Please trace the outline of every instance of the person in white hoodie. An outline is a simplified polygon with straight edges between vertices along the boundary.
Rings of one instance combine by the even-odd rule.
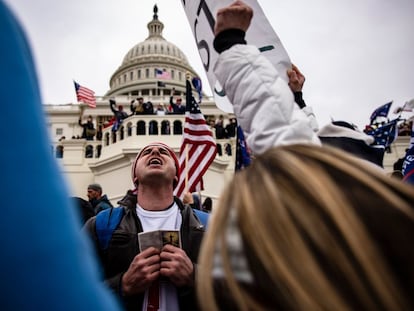
[[[320,144],[318,137],[313,130],[309,119],[305,114],[295,103],[293,95],[287,83],[281,78],[280,74],[267,58],[263,56],[257,47],[247,44],[244,38],[253,14],[252,10],[246,10],[241,1],[235,1],[232,6],[240,8],[241,12],[237,20],[225,17],[225,19],[217,19],[215,26],[215,35],[214,46],[216,51],[220,54],[214,68],[214,72],[219,82],[225,91],[227,96],[232,104],[239,124],[245,133],[247,143],[254,154],[260,154],[272,146],[300,143],[307,143]],[[217,14],[228,14],[228,12],[219,10]]]
[[[274,146],[278,146],[299,143],[325,144],[339,148],[354,155],[382,167],[384,151],[380,148],[373,146],[373,138],[360,131],[347,122],[339,121],[328,124],[319,129],[316,118],[311,108],[305,104],[302,95],[302,89],[305,79],[303,75],[295,65],[287,72],[289,79],[289,84],[284,81],[277,70],[266,57],[262,55],[258,48],[247,44],[245,35],[253,15],[252,9],[248,10],[241,1],[236,1],[231,5],[239,10],[238,20],[231,18],[229,11],[219,10],[217,16],[225,14],[224,18],[218,18],[215,27],[215,33],[214,48],[220,54],[213,70],[233,106],[236,117],[246,136],[246,141],[253,154],[259,154]]]
[[[203,241],[196,281],[200,308],[205,311],[236,310],[414,310],[414,271],[413,267],[414,249],[410,248],[414,230],[413,192],[410,187],[383,174],[374,166],[335,148],[317,145],[319,140],[309,124],[309,120],[294,102],[292,93],[279,77],[275,80],[275,71],[261,59],[257,49],[233,43],[244,36],[231,36],[216,47],[224,47],[219,64],[225,67],[216,66],[220,81],[234,105],[234,110],[256,153],[251,165],[235,175],[223,191]],[[239,0],[218,11],[216,26],[223,31],[244,33],[253,14],[251,8]],[[216,31],[217,39],[223,34]]]

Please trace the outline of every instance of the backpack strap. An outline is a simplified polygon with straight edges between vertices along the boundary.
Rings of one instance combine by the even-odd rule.
[[[112,207],[114,208],[109,208],[102,211],[97,214],[96,219],[95,227],[99,245],[102,250],[106,250],[109,246],[109,243],[112,237],[113,233],[119,224],[124,214],[124,207]]]
[[[193,209],[193,210],[195,214],[198,218],[204,227],[207,228],[209,217],[209,213],[196,209]]]

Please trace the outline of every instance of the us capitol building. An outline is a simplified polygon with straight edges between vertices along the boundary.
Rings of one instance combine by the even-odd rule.
[[[119,67],[110,78],[110,88],[104,96],[96,98],[96,108],[90,108],[86,105],[75,103],[63,105],[44,105],[48,120],[48,127],[52,143],[52,151],[55,155],[62,171],[67,179],[71,195],[86,198],[87,184],[94,183],[101,184],[104,192],[115,206],[117,201],[123,197],[128,189],[132,189],[131,172],[131,164],[142,147],[153,141],[163,142],[171,146],[178,156],[181,143],[185,116],[173,114],[157,115],[134,115],[124,120],[121,128],[115,134],[111,130],[111,126],[104,127],[113,116],[108,100],[113,97],[118,105],[123,105],[125,111],[129,113],[130,102],[138,97],[144,97],[144,102],[151,101],[155,111],[159,104],[169,107],[169,99],[172,94],[185,98],[185,84],[187,73],[194,77],[198,76],[189,63],[187,58],[177,46],[163,38],[162,33],[164,26],[158,17],[155,5],[153,19],[148,24],[149,35],[145,40],[132,47],[126,54]],[[214,205],[227,181],[231,179],[234,172],[235,137],[216,139],[220,151],[203,178],[205,188],[201,193],[202,197],[212,197]],[[213,99],[204,96],[200,108],[208,123],[213,121],[223,117],[224,127],[233,116],[225,113],[216,107]],[[404,155],[410,137],[400,137],[391,147],[391,153],[385,153],[384,166],[387,171],[392,171],[392,165],[396,160]],[[91,115],[96,129],[102,128],[102,140],[97,140],[95,135],[94,140],[80,139],[83,129],[78,122],[81,112],[83,106],[82,124],[86,122],[86,117]],[[156,77],[156,68],[169,72],[170,80],[161,80]],[[159,85],[160,80],[165,85]],[[199,96],[194,94],[195,99]]]
[[[145,40],[132,47],[126,54],[119,67],[110,78],[110,88],[104,96],[96,98],[96,108],[91,108],[84,104],[74,103],[63,105],[44,105],[48,118],[48,127],[53,147],[53,151],[68,182],[71,195],[86,198],[87,185],[95,182],[102,185],[103,191],[114,204],[125,195],[126,191],[133,188],[131,177],[131,165],[141,148],[151,142],[156,141],[164,142],[173,148],[178,156],[181,145],[185,116],[176,114],[155,115],[134,115],[124,120],[122,126],[117,132],[113,133],[110,126],[104,127],[113,116],[109,103],[110,98],[115,98],[117,105],[122,105],[125,111],[130,115],[130,102],[138,97],[144,97],[144,102],[151,101],[155,111],[159,104],[169,107],[169,100],[174,90],[174,98],[179,96],[185,100],[185,84],[187,75],[194,77],[198,76],[181,50],[162,36],[164,25],[158,18],[156,5],[153,18],[148,24],[149,35]],[[203,178],[205,188],[201,193],[203,197],[209,196],[216,201],[227,180],[233,176],[234,168],[235,137],[216,140],[222,151],[221,155],[218,154]],[[200,108],[208,123],[222,116],[225,126],[232,117],[217,108],[212,98],[203,97]],[[101,140],[93,140],[79,139],[84,129],[77,123],[84,108],[82,123],[86,123],[86,118],[91,115],[96,129],[103,127]],[[156,77],[156,69],[164,70],[169,73],[170,79],[162,79]],[[194,93],[194,97],[198,99],[198,94]],[[226,148],[232,152],[226,153]],[[160,87],[159,82],[165,83]]]

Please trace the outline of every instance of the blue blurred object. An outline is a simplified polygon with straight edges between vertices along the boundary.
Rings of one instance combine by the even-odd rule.
[[[374,144],[379,146],[383,146],[386,148],[390,146],[395,140],[398,136],[398,126],[397,121],[398,123],[399,119],[394,119],[388,123],[381,126],[373,130],[369,131],[367,131],[367,134],[373,136],[374,138]]]
[[[209,218],[210,214],[206,212],[200,210],[194,209],[193,210],[194,212],[199,219],[202,225],[207,229],[208,225]]]
[[[198,94],[199,98],[199,103],[201,103],[202,99],[202,82],[200,78],[198,77],[194,77],[192,80],[192,84],[196,90]]]
[[[370,117],[370,124],[374,124],[373,123],[377,117],[387,117],[391,106],[393,102],[394,101],[391,101],[381,106],[374,110]]]
[[[412,146],[406,153],[405,158],[403,164],[402,171],[403,177],[403,181],[414,185],[414,146]]]
[[[100,279],[100,270],[90,242],[81,230],[81,222],[80,217],[69,197],[67,185],[53,156],[47,132],[47,123],[41,102],[37,77],[30,48],[24,32],[19,23],[9,9],[0,0],[0,39],[2,46],[0,61],[1,74],[0,93],[2,97],[2,119],[0,129],[3,134],[0,161],[2,177],[1,194],[1,205],[2,211],[0,220],[2,253],[0,257],[0,277],[1,283],[0,310],[120,310],[119,304]]]

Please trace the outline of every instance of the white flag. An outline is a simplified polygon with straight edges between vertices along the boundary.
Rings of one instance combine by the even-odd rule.
[[[403,111],[409,111],[409,112],[413,111],[414,107],[414,99],[413,99],[409,101],[404,104]]]
[[[229,113],[233,113],[233,107],[225,95],[214,74],[213,69],[218,57],[218,53],[214,49],[213,45],[214,37],[214,29],[216,14],[218,10],[231,4],[234,0],[213,0],[197,1],[181,0],[192,30],[209,83],[215,98],[216,104],[221,110]],[[283,79],[288,82],[288,78],[286,72],[291,66],[291,61],[279,38],[272,27],[265,15],[257,0],[245,0],[244,2],[253,9],[254,15],[249,28],[246,34],[246,40],[248,44],[257,46],[276,68]]]

